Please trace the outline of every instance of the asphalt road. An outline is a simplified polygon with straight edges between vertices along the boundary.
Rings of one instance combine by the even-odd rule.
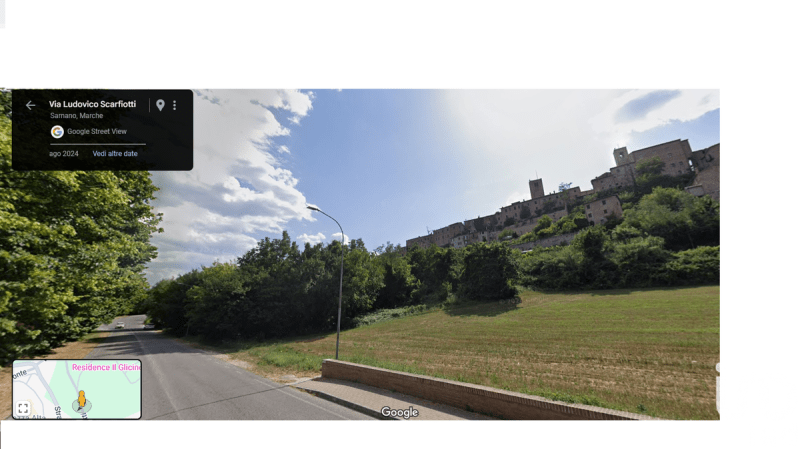
[[[268,380],[217,358],[203,351],[189,347],[162,336],[155,331],[143,328],[145,314],[121,318],[125,325],[125,329],[115,329],[116,322],[99,329],[113,333],[87,355],[86,359],[139,359],[142,363],[142,383],[143,419],[188,420],[333,420],[347,419],[364,420],[373,418],[352,410]]]

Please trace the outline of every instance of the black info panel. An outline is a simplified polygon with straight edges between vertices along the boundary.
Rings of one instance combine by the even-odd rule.
[[[193,93],[189,90],[114,90],[92,89],[79,90],[63,89],[14,89],[12,97],[12,169],[20,170],[191,170],[193,165]]]

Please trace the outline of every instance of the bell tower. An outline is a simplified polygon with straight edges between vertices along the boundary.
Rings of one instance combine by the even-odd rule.
[[[629,155],[626,147],[622,147],[613,150],[614,159],[617,167],[618,166],[625,164],[629,162]]]
[[[529,180],[529,187],[531,195],[531,199],[540,198],[544,196],[543,184],[541,179],[534,180]]]

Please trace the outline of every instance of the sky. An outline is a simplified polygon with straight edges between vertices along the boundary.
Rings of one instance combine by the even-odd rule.
[[[361,238],[370,251],[388,242],[404,246],[406,240],[459,221],[492,214],[504,205],[530,198],[528,180],[542,178],[546,194],[556,190],[562,181],[588,191],[592,180],[613,166],[612,150],[625,145],[629,152],[676,139],[687,139],[694,151],[720,142],[720,90],[407,90],[238,90],[196,90],[194,98],[194,168],[187,172],[153,172],[153,182],[160,188],[154,206],[163,216],[163,233],[152,236],[160,255],[148,265],[146,274],[151,284],[214,263],[234,260],[265,238],[280,238],[284,229],[298,244],[327,242],[343,238],[338,226],[326,216],[306,208],[312,204],[336,219],[344,230],[345,241]]]

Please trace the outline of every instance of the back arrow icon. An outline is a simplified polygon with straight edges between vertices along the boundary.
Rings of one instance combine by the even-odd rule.
[[[35,107],[36,105],[31,103],[31,101],[29,101],[26,105],[30,111],[31,109],[32,105],[33,106]]]

